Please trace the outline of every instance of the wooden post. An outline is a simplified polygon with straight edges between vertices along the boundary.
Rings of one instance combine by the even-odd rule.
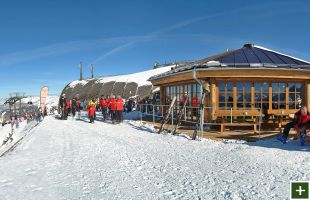
[[[217,97],[216,88],[216,84],[214,79],[210,79],[211,87],[211,107],[212,105],[211,116],[212,120],[216,120],[215,112],[217,107]]]
[[[252,81],[251,88],[251,108],[254,109],[255,107],[255,91],[254,84]]]
[[[236,84],[237,83],[233,82],[234,83],[233,90],[233,109],[236,110],[237,108],[237,89]]]
[[[268,90],[269,96],[269,108],[268,108],[270,112],[272,109],[272,85],[273,84],[269,83],[269,92]]]

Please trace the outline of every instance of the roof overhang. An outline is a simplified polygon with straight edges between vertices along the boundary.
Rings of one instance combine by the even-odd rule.
[[[310,70],[299,69],[295,69],[289,68],[290,69],[280,68],[271,68],[249,67],[239,68],[227,67],[223,68],[217,67],[210,67],[208,68],[196,68],[197,78],[201,79],[210,78],[254,78],[291,79],[297,79],[310,80]],[[170,83],[177,82],[193,80],[193,74],[194,68],[189,69],[177,72],[163,74],[159,76],[153,77],[150,80],[154,86],[157,86]]]

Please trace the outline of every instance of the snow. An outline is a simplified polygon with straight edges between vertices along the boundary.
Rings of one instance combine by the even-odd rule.
[[[176,65],[169,65],[171,66],[167,66],[154,69],[136,73],[123,75],[113,76],[111,76],[99,78],[99,82],[102,83],[106,83],[112,81],[121,82],[125,82],[129,83],[130,82],[134,82],[138,84],[138,86],[149,85],[153,84],[148,80],[148,79],[153,76],[163,73],[164,73],[171,70],[171,67],[173,67]]]
[[[189,140],[184,137],[154,134],[155,129],[151,126],[147,126],[138,121],[130,121],[117,125],[106,122],[97,121],[93,124],[87,123],[87,119],[81,120],[69,119],[65,121],[56,119],[52,116],[45,118],[42,123],[30,130],[18,146],[11,152],[0,158],[0,199],[105,199],[289,199],[289,184],[291,180],[310,180],[310,168],[309,145],[302,147],[295,141],[290,141],[285,146],[274,139],[252,143],[231,140],[219,142],[209,140],[195,141]]]
[[[77,85],[79,84],[84,85],[89,81],[86,80],[76,80],[72,82],[69,84],[69,87],[73,88]]]
[[[52,107],[58,106],[59,96],[47,96],[46,101],[46,105],[49,110]],[[40,97],[38,96],[33,96],[31,97],[23,98],[22,101],[22,103],[26,103],[31,102],[33,103],[33,105],[38,106],[39,106],[40,102]]]
[[[11,124],[8,124],[0,127],[0,156],[13,146],[22,138],[27,134],[28,134],[30,130],[38,124],[38,122],[34,121],[32,121],[27,124],[27,122],[26,121],[22,121],[21,123],[20,121],[18,128],[14,124],[14,133],[12,136],[12,142],[10,142],[10,141],[3,145],[2,145],[4,140],[8,137],[9,137],[9,133],[11,132]]]

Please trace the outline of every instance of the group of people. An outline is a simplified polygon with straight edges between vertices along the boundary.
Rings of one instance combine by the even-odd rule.
[[[305,143],[306,137],[306,133],[307,129],[310,129],[310,113],[305,105],[304,107],[303,105],[299,111],[295,113],[293,121],[292,121],[288,123],[284,126],[284,130],[282,136],[278,139],[285,144],[287,141],[289,133],[291,128],[294,128],[296,131],[300,140],[301,145],[304,145]]]
[[[119,96],[115,96],[113,95],[106,97],[103,94],[100,99],[92,99],[88,101],[84,100],[82,101],[77,97],[75,97],[71,100],[67,99],[66,94],[63,94],[60,100],[61,118],[65,120],[69,117],[68,116],[70,112],[74,118],[75,117],[77,111],[80,115],[80,111],[84,110],[88,112],[88,115],[90,123],[94,123],[94,121],[96,118],[96,111],[102,111],[103,120],[104,122],[107,118],[111,120],[113,124],[116,123],[121,123],[123,120],[123,116],[122,114],[124,110],[124,106],[125,104],[123,99]]]

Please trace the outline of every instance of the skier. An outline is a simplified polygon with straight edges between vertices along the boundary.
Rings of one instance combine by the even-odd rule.
[[[61,119],[65,119],[66,117],[65,118],[67,110],[66,109],[67,100],[66,98],[66,94],[63,94],[61,98],[59,103],[61,111]]]
[[[310,114],[306,106],[303,106],[299,111],[295,113],[294,118],[292,122],[290,122],[284,126],[284,130],[282,136],[278,139],[284,144],[285,144],[287,140],[289,132],[291,128],[295,128],[295,129],[299,135],[301,145],[304,145],[305,141],[306,129],[310,127]]]
[[[107,113],[107,102],[103,95],[102,95],[100,100],[99,103],[102,113],[103,117],[103,121],[105,121]]]
[[[198,104],[199,100],[197,96],[195,97],[193,97],[191,103],[191,104],[193,111],[193,116],[196,116],[197,117],[198,108]]]
[[[119,95],[116,100],[116,121],[117,123],[121,123],[123,119],[122,114],[124,107],[124,102],[123,100]]]
[[[75,96],[72,100],[71,107],[72,116],[75,117],[76,111],[78,109],[77,106],[77,102]]]
[[[17,115],[15,115],[15,120],[16,128],[19,128],[19,120]]]
[[[65,96],[65,103],[66,101],[64,113],[65,117],[64,119],[67,120],[68,115],[70,110],[71,105],[70,100],[67,100]]]
[[[79,108],[80,112],[82,110],[84,110],[85,102],[85,100],[84,100],[80,102]]]
[[[94,123],[95,115],[95,108],[94,104],[91,104],[88,112],[89,114],[90,123]]]
[[[107,96],[106,102],[107,106],[107,118],[110,118],[111,120],[111,113],[110,100],[111,100],[110,96]]]
[[[111,120],[114,125],[116,118],[116,109],[117,111],[116,101],[115,97],[112,95],[109,102],[109,106],[111,115]]]
[[[43,113],[44,115],[42,116],[47,116],[47,108],[45,104],[43,108]]]

